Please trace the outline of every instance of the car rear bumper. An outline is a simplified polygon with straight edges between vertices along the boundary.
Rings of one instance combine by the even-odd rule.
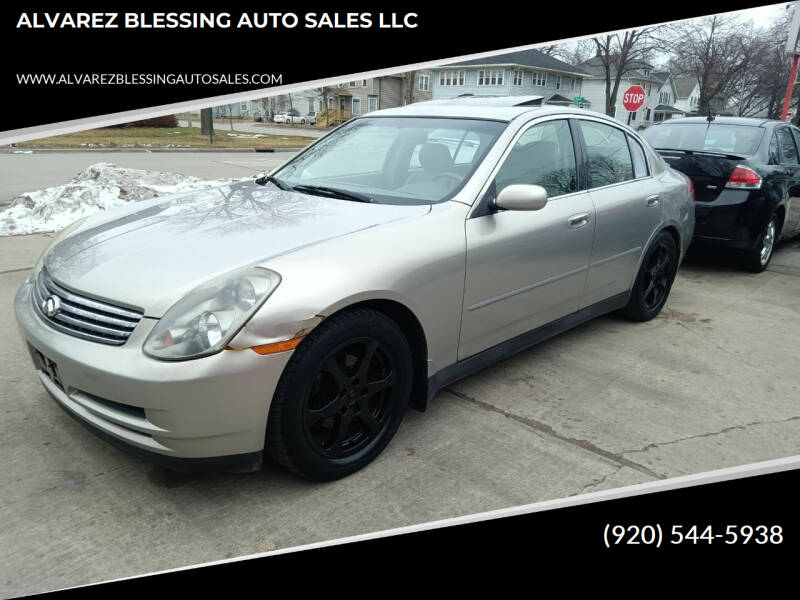
[[[695,225],[693,242],[705,245],[713,245],[731,247],[745,250],[753,248],[765,226],[768,214],[762,194],[745,190],[724,190],[713,202],[695,202]]]
[[[215,355],[195,360],[175,362],[158,361],[148,357],[141,351],[142,343],[157,320],[144,318],[123,346],[110,346],[77,338],[51,328],[39,315],[31,303],[31,285],[26,281],[15,297],[15,311],[19,329],[44,387],[57,403],[73,417],[102,438],[136,455],[177,470],[253,470],[260,467],[270,401],[291,352],[262,356],[248,350],[226,350]]]

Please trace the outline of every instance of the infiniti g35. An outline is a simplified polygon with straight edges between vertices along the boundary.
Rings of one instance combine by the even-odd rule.
[[[694,206],[689,178],[671,169],[636,133],[608,117],[583,110],[541,106],[539,97],[437,100],[375,112],[340,126],[269,175],[253,181],[142,202],[72,224],[55,238],[15,297],[19,327],[45,389],[65,411],[109,442],[175,469],[255,470],[265,454],[299,475],[324,481],[347,475],[373,460],[392,439],[408,406],[423,410],[438,389],[480,368],[596,316],[616,310],[640,322],[654,317],[662,309],[694,228]]]

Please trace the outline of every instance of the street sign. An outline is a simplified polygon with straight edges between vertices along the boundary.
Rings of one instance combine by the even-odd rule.
[[[631,85],[623,94],[623,105],[626,110],[630,112],[636,111],[644,105],[645,97],[645,91],[641,85]]]
[[[579,106],[585,103],[586,101],[585,97],[579,96],[577,96],[573,98],[573,102],[578,106]]]

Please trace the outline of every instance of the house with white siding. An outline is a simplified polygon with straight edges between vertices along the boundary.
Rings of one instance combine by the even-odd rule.
[[[645,128],[655,122],[655,110],[659,103],[659,93],[662,89],[663,81],[656,76],[653,66],[645,62],[636,62],[623,75],[620,83],[613,117],[635,129]],[[606,93],[605,70],[601,56],[596,56],[580,64],[581,68],[590,75],[583,81],[583,96],[590,101],[593,109],[599,112],[605,112],[605,101]],[[634,112],[627,111],[622,102],[625,90],[633,85],[640,85],[645,91],[645,103],[640,109]],[[612,83],[617,74],[612,66],[611,78]]]
[[[700,90],[699,82],[693,77],[680,77],[675,79],[675,83],[677,99],[674,106],[688,115],[693,114],[699,114]],[[727,108],[728,99],[718,96],[709,101],[710,107],[715,114],[727,116],[733,115],[733,112]]]
[[[583,70],[534,49],[455,63],[432,69],[433,99],[445,99],[464,95],[485,96],[542,95],[545,103],[565,105],[574,105],[574,98],[582,96],[582,80],[588,76]]]
[[[653,110],[653,122],[656,123],[672,118],[684,116],[684,112],[674,106],[677,96],[674,79],[669,71],[657,71],[652,73],[653,77],[661,81],[661,85],[658,91],[658,103]]]

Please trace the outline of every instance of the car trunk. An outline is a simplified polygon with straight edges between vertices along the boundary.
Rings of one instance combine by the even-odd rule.
[[[685,150],[658,149],[659,153],[671,167],[689,176],[693,181],[696,201],[703,202],[712,202],[719,196],[737,165],[746,160],[747,156]]]

